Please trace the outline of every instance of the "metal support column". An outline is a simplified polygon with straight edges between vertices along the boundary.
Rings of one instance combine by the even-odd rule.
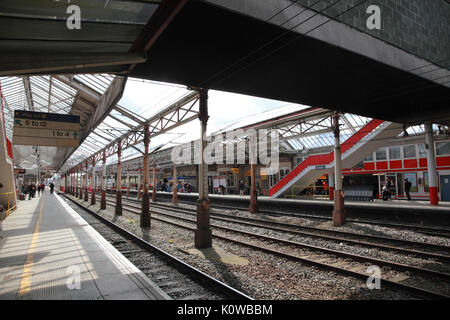
[[[149,208],[149,192],[148,188],[149,182],[149,167],[148,158],[149,154],[148,153],[149,149],[150,137],[149,124],[145,124],[144,129],[144,146],[143,169],[144,170],[143,175],[144,175],[142,201],[141,209],[140,226],[145,228],[149,228],[151,224],[151,220]]]
[[[75,197],[78,198],[79,192],[79,183],[78,170],[79,170],[77,166],[75,176]]]
[[[208,114],[208,93],[207,89],[199,89],[199,118],[201,122],[201,163],[199,166],[199,173],[198,177],[199,183],[199,198],[197,201],[197,228],[195,231],[195,248],[208,248],[212,246],[212,232],[210,226],[210,202],[208,196],[207,171],[208,167],[204,159],[204,154],[207,144],[206,136],[207,122],[209,117]]]
[[[116,201],[115,214],[118,215],[122,215],[122,191],[121,193],[122,185],[122,174],[121,153],[121,142],[119,139],[118,144],[118,148],[117,152],[118,158],[117,166],[116,171],[117,169],[116,194]]]
[[[141,174],[139,170],[138,172],[138,176],[137,187],[138,191],[137,198],[139,201],[141,198]]]
[[[126,196],[127,200],[129,198],[130,190],[130,177],[128,169],[127,170],[127,187]]]
[[[86,174],[85,172],[85,177],[84,182],[85,180],[84,188],[85,186],[85,192],[84,201],[89,201],[88,190],[89,173],[88,168],[88,161],[86,161],[85,164]]]
[[[259,210],[257,202],[257,198],[256,181],[256,165],[255,163],[251,163],[251,182],[250,201],[250,205],[249,209],[250,213],[251,213],[255,214],[259,212]]]
[[[83,164],[81,164],[80,167],[80,182],[79,199],[82,200],[83,198],[83,189],[84,185],[83,184],[84,180],[82,179],[84,179],[83,172]]]
[[[95,166],[95,157],[93,157],[92,160],[92,168],[91,185],[91,204],[95,204],[96,202],[95,196],[96,190],[95,191],[96,187]]]
[[[335,142],[334,155],[335,177],[335,182],[334,203],[334,209],[332,215],[333,226],[340,226],[345,223],[344,204],[344,196],[342,180],[342,176],[341,149],[340,140],[339,117],[339,113],[335,112],[333,115],[333,127]]]
[[[429,187],[430,201],[430,205],[438,205],[439,201],[438,197],[437,182],[436,162],[435,155],[435,149],[433,135],[432,123],[426,121],[425,126],[426,147],[427,153],[428,180]]]
[[[174,161],[173,166],[173,187],[172,191],[173,191],[172,203],[177,205],[178,204],[177,187],[178,182],[177,181],[177,173],[176,164]]]
[[[155,202],[156,202],[157,198],[156,178],[156,163],[154,158],[153,160],[153,172],[152,189],[152,201]]]
[[[101,198],[100,209],[104,210],[105,208],[106,210],[106,187],[105,183],[106,167],[106,155],[105,150],[103,150],[102,161],[101,183]]]

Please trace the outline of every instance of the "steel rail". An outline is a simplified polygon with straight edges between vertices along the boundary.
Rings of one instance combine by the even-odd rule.
[[[251,300],[254,299],[245,294],[198,269],[190,265],[176,257],[157,247],[128,231],[111,221],[105,218],[79,203],[70,197],[62,193],[59,193],[84,210],[92,215],[99,220],[115,230],[119,233],[132,239],[132,241],[150,251],[156,251],[157,253],[162,255],[178,266],[187,270],[216,288],[220,288],[221,292],[225,292],[238,299]]]
[[[404,248],[396,246],[375,243],[359,240],[321,234],[313,233],[314,232],[333,233],[345,236],[372,239],[377,241],[394,242],[400,243],[405,245],[426,247],[427,249],[450,251],[450,247],[446,246],[419,242],[388,237],[377,236],[354,233],[342,231],[329,230],[312,227],[303,226],[285,223],[266,221],[251,218],[230,216],[231,215],[216,213],[211,213],[211,218],[217,220],[232,223],[237,223],[277,231],[287,232],[299,235],[303,235],[330,240],[337,241],[389,250],[410,254],[417,255],[424,257],[437,259],[445,261],[450,261],[450,255],[440,254]],[[191,215],[195,215],[192,209],[186,208],[179,208],[169,205],[157,203],[152,203],[152,207],[163,207],[168,208],[173,211]],[[313,232],[307,232],[294,230],[291,228],[313,231]],[[133,208],[140,209],[140,207],[128,205]],[[277,225],[282,227],[276,227],[272,225]],[[235,220],[241,220],[239,222]]]
[[[254,234],[248,232],[215,225],[211,224],[212,227],[230,232],[239,233],[251,237],[264,239],[270,241],[277,241],[285,245],[290,246],[304,247],[313,251],[320,251],[337,256],[349,258],[353,258],[358,261],[369,262],[410,271],[436,276],[443,278],[450,279],[450,274],[399,264],[377,259],[364,257],[309,245],[306,245],[287,240]],[[231,242],[257,250],[272,254],[321,268],[330,270],[362,280],[366,282],[368,278],[367,274],[358,272],[322,262],[306,258],[308,255],[302,257],[263,246],[250,243],[231,238],[228,236],[220,235],[213,231],[213,237],[226,241]],[[405,292],[424,299],[441,299],[450,300],[450,296],[435,292],[425,289],[385,279],[380,279],[381,285],[398,291]],[[152,219],[186,229],[191,231],[195,231],[195,227],[156,217],[153,214]],[[180,217],[151,210],[150,212],[156,214],[186,221],[190,224],[195,224],[195,220]],[[136,214],[140,214],[136,210],[126,209],[124,205],[123,210]]]

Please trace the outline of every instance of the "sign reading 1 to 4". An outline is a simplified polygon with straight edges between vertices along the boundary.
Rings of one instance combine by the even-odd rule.
[[[74,131],[65,131],[53,130],[53,136],[56,137],[66,137],[70,139],[77,139],[78,135],[78,132]]]
[[[79,141],[79,133],[81,128],[79,116],[36,112],[21,110],[16,110],[14,118],[13,137],[13,144],[24,145],[54,146],[59,147],[78,147]]]

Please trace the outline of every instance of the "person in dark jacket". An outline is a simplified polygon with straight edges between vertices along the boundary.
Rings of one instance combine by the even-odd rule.
[[[407,199],[410,200],[411,200],[410,191],[412,184],[413,183],[409,182],[407,178],[405,178],[405,192],[407,196]]]
[[[391,200],[392,190],[392,182],[390,178],[387,178],[386,187],[387,196],[387,200]]]
[[[245,185],[243,181],[241,180],[239,184],[239,188],[240,194],[242,197],[244,194]]]
[[[34,198],[36,190],[36,187],[34,183],[32,183],[29,188],[29,199],[30,201],[33,197]]]

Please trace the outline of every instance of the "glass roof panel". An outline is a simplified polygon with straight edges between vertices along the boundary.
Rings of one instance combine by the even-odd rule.
[[[160,1],[156,0],[152,1],[142,1],[104,0],[77,0],[72,2],[49,0],[2,0],[0,6],[0,10],[4,16],[33,18],[57,20],[65,20],[67,17],[66,9],[71,4],[79,5],[82,13],[81,17],[82,21],[87,21],[103,23],[111,23],[132,24],[145,25],[156,9]]]

